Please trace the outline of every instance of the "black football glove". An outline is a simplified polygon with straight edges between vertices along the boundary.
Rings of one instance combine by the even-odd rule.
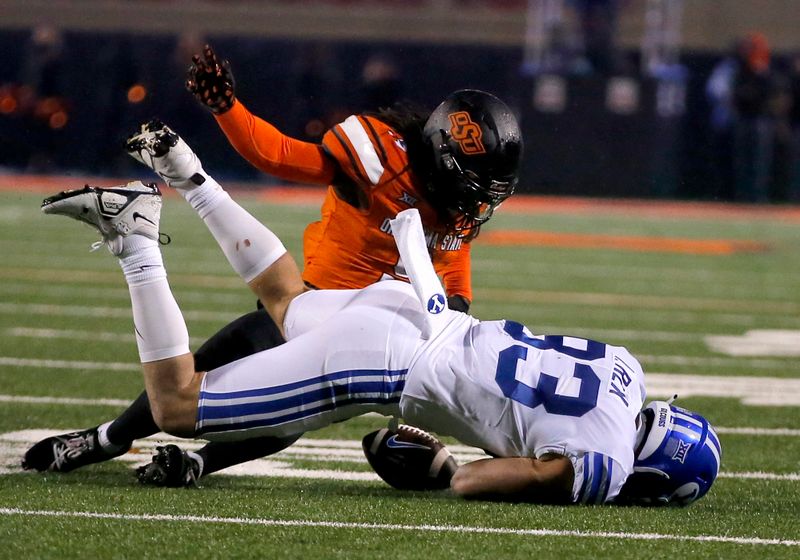
[[[470,306],[470,301],[463,296],[459,295],[454,295],[449,297],[448,298],[448,307],[452,310],[459,311],[464,313],[468,313]]]
[[[235,101],[235,81],[228,61],[224,59],[221,63],[210,46],[206,44],[202,55],[193,55],[185,85],[187,90],[205,107],[215,114],[220,115],[230,110]]]

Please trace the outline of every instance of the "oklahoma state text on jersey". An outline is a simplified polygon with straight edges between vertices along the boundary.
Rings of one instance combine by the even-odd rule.
[[[333,289],[360,288],[387,277],[404,279],[397,249],[387,222],[400,211],[413,207],[418,209],[423,223],[436,272],[441,277],[448,295],[460,295],[471,301],[470,246],[454,235],[447,234],[434,209],[424,200],[417,180],[411,171],[404,142],[397,132],[376,118],[359,115],[351,116],[327,132],[321,145],[303,142],[284,135],[268,123],[253,116],[238,100],[230,111],[216,118],[232,145],[249,161],[261,170],[287,180],[330,185],[337,171],[355,186],[358,200],[352,204],[341,197],[342,190],[329,185],[321,212],[321,220],[308,225],[304,235],[304,281],[318,288]]]

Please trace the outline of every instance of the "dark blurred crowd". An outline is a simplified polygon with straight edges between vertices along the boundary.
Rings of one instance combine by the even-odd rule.
[[[51,26],[40,26],[25,37],[0,35],[0,49],[8,58],[0,71],[0,169],[18,169],[32,174],[75,170],[97,174],[120,175],[130,171],[133,166],[120,147],[124,138],[140,122],[157,115],[188,137],[207,140],[210,165],[219,165],[235,178],[247,180],[261,175],[232,153],[212,118],[199,108],[184,88],[187,68],[193,54],[200,53],[208,38],[192,32],[176,36],[135,36],[64,33]],[[390,54],[379,49],[365,51],[345,66],[334,48],[322,43],[309,43],[296,48],[243,39],[217,39],[212,41],[223,55],[231,55],[235,75],[241,77],[239,91],[257,113],[295,137],[317,140],[329,127],[354,112],[393,104],[404,92],[399,66]]]
[[[0,50],[5,58],[0,66],[0,171],[75,172],[123,176],[134,168],[119,146],[137,123],[157,115],[190,139],[205,143],[203,155],[209,167],[240,180],[265,179],[231,151],[213,120],[197,106],[182,86],[191,54],[199,52],[208,38],[190,32],[179,36],[137,36],[64,33],[44,25],[31,31],[0,34]],[[606,134],[629,136],[656,160],[660,151],[671,168],[681,164],[678,143],[708,152],[694,158],[710,160],[713,173],[701,180],[702,188],[686,188],[682,176],[669,179],[674,186],[658,192],[658,186],[644,186],[643,196],[681,196],[750,202],[800,201],[800,54],[772,53],[765,36],[755,33],[743,38],[708,71],[688,65],[690,79],[705,85],[704,116],[671,111],[648,118],[657,141],[646,145],[624,127],[637,126],[628,112],[637,95],[633,82],[614,82],[616,75],[641,73],[634,54],[621,52],[612,45],[613,16],[606,1],[575,3],[586,7],[584,52],[593,56],[568,58],[583,61],[561,69],[579,82],[564,82],[571,92],[581,91],[580,79],[593,78],[615,84],[610,99],[618,112]],[[519,48],[437,47],[435,62],[429,46],[409,46],[271,42],[259,39],[211,38],[220,55],[231,58],[240,98],[255,112],[296,138],[318,140],[327,128],[353,112],[377,109],[404,97],[428,106],[456,88],[468,86],[491,90],[519,109],[526,134],[551,134],[542,122],[569,141],[568,119],[546,111],[537,113],[535,96]],[[611,143],[607,139],[598,146],[572,143],[585,162],[609,159],[597,151]],[[654,98],[661,104],[672,99],[682,108],[681,96],[659,88]],[[579,103],[590,103],[591,98],[573,99],[568,91],[562,109],[564,117]],[[679,138],[681,128],[710,139],[705,145]],[[533,170],[547,167],[540,158],[558,159],[559,153],[544,155],[529,150],[526,157],[537,158]],[[676,125],[680,118],[708,124]],[[545,88],[545,101],[559,98]],[[580,130],[574,134],[582,141],[591,142]],[[597,118],[597,127],[613,121]],[[666,126],[673,126],[676,135],[666,134]],[[535,176],[526,187],[537,189]],[[555,181],[548,192],[560,192]],[[675,169],[659,173],[678,176]],[[590,193],[604,192],[602,185]]]
[[[737,41],[729,54],[716,64],[706,84],[706,93],[711,107],[710,128],[713,136],[716,174],[721,197],[738,201],[755,202],[800,200],[800,52],[779,58],[772,54],[766,37],[759,33],[752,33]]]

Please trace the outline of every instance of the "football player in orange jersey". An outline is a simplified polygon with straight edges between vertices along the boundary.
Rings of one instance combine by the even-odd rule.
[[[304,282],[310,287],[328,289],[360,288],[387,278],[404,279],[404,273],[388,222],[400,211],[414,207],[420,212],[435,269],[443,282],[451,309],[467,312],[472,296],[470,277],[470,241],[478,235],[481,226],[516,187],[522,149],[521,131],[511,110],[493,95],[478,90],[461,90],[449,95],[430,115],[403,104],[368,114],[350,116],[327,132],[319,145],[287,137],[269,123],[254,116],[235,96],[233,77],[227,62],[220,62],[209,46],[202,55],[193,57],[186,88],[211,112],[235,149],[254,166],[283,180],[328,186],[319,221],[309,224],[304,235]],[[25,468],[65,472],[126,453],[133,440],[157,433],[145,392],[119,418],[95,428],[48,438],[33,446],[22,461]],[[140,480],[151,485],[183,485],[228,466],[270,454],[291,444],[295,439],[261,438],[244,442],[210,444],[197,452],[183,452],[173,445],[161,448],[153,463],[140,469]],[[226,326],[195,352],[196,367],[206,371],[283,342],[278,329],[264,311],[253,311]],[[142,133],[129,139],[128,149],[135,153],[147,133],[160,142],[178,142],[177,135],[160,123],[152,122],[142,127]]]

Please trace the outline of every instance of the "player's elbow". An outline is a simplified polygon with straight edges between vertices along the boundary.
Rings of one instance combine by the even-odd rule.
[[[511,458],[483,459],[460,466],[451,480],[451,489],[455,495],[465,498],[470,498],[517,502],[554,503],[569,503],[572,480],[572,467],[568,458],[562,457],[549,458],[545,461],[524,457]]]
[[[480,478],[474,475],[468,465],[462,465],[457,469],[450,482],[450,489],[456,495],[463,498],[472,498],[480,496],[484,491],[483,486],[480,482]]]

